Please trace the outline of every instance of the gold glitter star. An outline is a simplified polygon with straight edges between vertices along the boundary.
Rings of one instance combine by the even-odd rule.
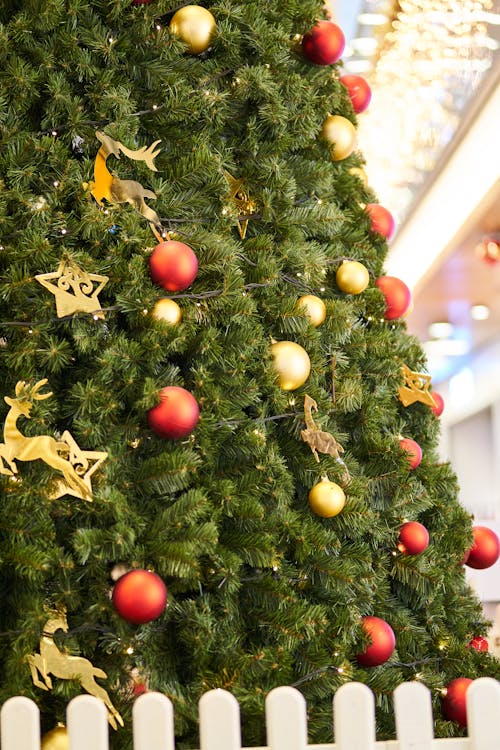
[[[72,261],[66,258],[60,263],[57,271],[52,273],[36,275],[35,279],[45,288],[55,295],[57,316],[61,318],[76,312],[86,312],[100,318],[104,317],[98,297],[109,278],[98,274],[90,274],[84,271]],[[95,290],[93,284],[97,284]]]
[[[412,371],[404,364],[401,369],[404,377],[405,384],[398,389],[398,397],[405,407],[417,401],[421,402],[432,407],[436,406],[435,402],[430,391],[431,381],[431,376],[427,374],[415,372]]]
[[[54,500],[68,494],[81,499],[92,501],[92,492],[91,477],[95,472],[108,457],[108,453],[103,451],[86,451],[81,449],[76,442],[69,431],[65,431],[61,437],[61,441],[67,444],[69,449],[68,461],[73,467],[76,473],[88,489],[88,494],[81,492],[74,486],[70,486],[62,479],[57,480],[56,487],[49,497]]]
[[[240,216],[247,216],[255,213],[257,206],[256,202],[250,198],[244,187],[244,180],[235,178],[226,170],[224,170],[224,175],[229,184],[230,188],[229,198],[233,201],[238,211]],[[248,225],[248,219],[244,218],[242,219],[238,218],[237,223],[241,240],[245,238]]]

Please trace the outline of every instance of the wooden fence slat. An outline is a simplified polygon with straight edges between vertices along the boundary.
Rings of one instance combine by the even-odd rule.
[[[467,716],[467,724],[471,750],[498,750],[500,743],[500,685],[494,678],[485,677],[474,680],[467,690],[466,694]]]
[[[170,700],[160,693],[151,691],[142,695],[134,702],[132,713],[133,726],[134,750],[175,750],[173,706]]]
[[[241,732],[239,704],[233,695],[221,688],[204,693],[199,702],[200,736],[200,750],[241,750]]]
[[[21,696],[9,698],[3,705],[0,712],[0,722],[1,726],[0,737],[1,750],[40,750],[40,719],[38,706],[31,700]]]
[[[293,687],[284,686],[273,689],[267,696],[265,704],[267,743],[270,750],[307,750],[307,723],[306,702],[302,694]]]
[[[375,708],[373,692],[363,683],[352,682],[343,684],[336,692],[333,703],[334,709],[334,724],[335,742],[338,750],[375,750],[376,733],[375,728]]]
[[[104,703],[96,697],[89,695],[79,695],[70,701],[67,708],[67,725],[70,750],[108,750],[108,714]]]
[[[416,681],[400,684],[394,692],[394,699],[396,726],[396,731],[400,750],[432,750],[434,734],[433,727],[433,718],[431,694],[427,687]]]

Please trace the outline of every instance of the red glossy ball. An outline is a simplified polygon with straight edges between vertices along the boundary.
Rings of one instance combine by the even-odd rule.
[[[500,554],[500,542],[496,533],[488,527],[480,526],[474,526],[473,531],[474,541],[465,561],[466,565],[475,569],[484,569],[490,567],[497,561]]]
[[[165,609],[167,600],[167,589],[162,579],[155,573],[140,568],[129,572],[119,578],[113,589],[112,600],[115,609],[122,618],[133,624],[141,624],[149,622],[159,617]]]
[[[386,320],[393,320],[399,318],[406,313],[411,303],[411,292],[405,283],[396,277],[388,276],[382,276],[375,280],[376,285],[381,291],[384,296],[386,304],[386,309],[384,316]]]
[[[371,99],[371,89],[368,83],[363,77],[352,74],[348,74],[340,77],[340,80],[347,90],[353,106],[355,113],[359,114],[366,110],[370,103]]]
[[[365,210],[370,218],[370,223],[372,231],[376,232],[384,236],[388,241],[392,236],[395,229],[395,221],[391,213],[384,207],[376,203],[370,203],[366,205]]]
[[[474,649],[479,652],[488,652],[489,648],[488,642],[485,638],[480,636],[476,636],[469,642],[468,646]]]
[[[435,407],[431,407],[431,411],[437,416],[441,415],[444,409],[444,400],[442,396],[438,393],[434,391],[430,391],[431,395],[435,403]]]
[[[195,280],[198,270],[198,260],[192,249],[187,245],[181,242],[171,240],[158,244],[154,249],[149,260],[151,277],[154,282],[169,291],[181,291],[187,288]]]
[[[451,680],[446,687],[446,695],[442,697],[442,704],[445,717],[449,720],[457,722],[461,727],[467,727],[466,692],[473,680],[465,677],[462,677]]]
[[[402,524],[400,531],[398,548],[403,554],[414,555],[422,553],[429,546],[429,533],[423,524],[413,521]]]
[[[193,430],[199,419],[199,406],[193,395],[184,388],[176,386],[168,386],[160,390],[160,403],[148,411],[147,418],[149,427],[161,438],[176,439],[183,438]]]
[[[394,633],[391,627],[387,622],[380,618],[372,616],[367,616],[362,618],[362,627],[364,631],[368,636],[371,642],[366,648],[364,652],[357,654],[356,659],[361,665],[370,667],[382,664],[388,660],[392,654],[394,650],[396,642]]]
[[[416,468],[420,465],[422,458],[422,450],[417,442],[410,438],[400,438],[399,443],[400,447],[406,452],[407,456],[408,464],[412,470]]]
[[[302,43],[302,50],[304,55],[309,61],[319,65],[329,65],[335,63],[340,59],[345,47],[345,37],[340,27],[330,21],[322,20],[317,23],[312,29],[303,36]]]

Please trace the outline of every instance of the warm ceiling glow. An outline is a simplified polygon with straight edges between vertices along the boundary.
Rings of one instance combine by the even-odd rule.
[[[433,339],[446,339],[451,337],[453,333],[453,325],[448,322],[434,322],[429,325],[428,330],[429,336]]]
[[[472,319],[476,321],[483,321],[488,319],[490,315],[490,310],[487,305],[479,304],[471,306],[470,313]]]
[[[379,13],[361,13],[358,17],[358,21],[360,25],[374,26],[378,26],[386,24],[389,21],[386,15]]]

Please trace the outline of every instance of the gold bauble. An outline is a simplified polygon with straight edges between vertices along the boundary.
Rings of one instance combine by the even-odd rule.
[[[366,171],[361,167],[351,167],[353,168],[349,169],[349,173],[357,177],[362,181],[365,186],[368,186],[368,177]]]
[[[41,742],[41,750],[69,750],[69,739],[66,727],[60,725],[43,735]]]
[[[366,267],[361,263],[357,261],[344,261],[337,270],[336,275],[336,283],[340,290],[349,294],[359,294],[365,290],[369,283],[369,273]]]
[[[152,314],[156,319],[161,320],[171,325],[176,325],[181,321],[182,315],[182,311],[178,304],[174,300],[167,298],[160,298],[155,304],[152,311]]]
[[[328,518],[333,517],[340,513],[345,504],[345,495],[343,490],[339,485],[325,478],[313,486],[309,493],[309,503],[314,513],[324,518]]]
[[[347,118],[337,115],[329,115],[324,122],[321,134],[323,138],[333,145],[331,153],[333,161],[338,161],[344,159],[350,155],[355,148],[356,140],[356,130],[353,124]]]
[[[207,50],[210,45],[216,26],[215,18],[208,10],[200,6],[194,5],[186,5],[174,13],[169,26],[171,32],[182,39],[188,46],[188,52],[195,55],[199,54]]]
[[[271,351],[274,361],[274,367],[278,375],[278,381],[281,388],[286,391],[294,390],[304,384],[308,377],[310,372],[310,360],[306,351],[299,345],[290,341],[282,341],[271,344]]]
[[[314,295],[304,295],[299,298],[297,303],[299,307],[303,308],[312,325],[316,327],[320,325],[325,320],[326,314],[326,307],[323,301],[318,297]]]

